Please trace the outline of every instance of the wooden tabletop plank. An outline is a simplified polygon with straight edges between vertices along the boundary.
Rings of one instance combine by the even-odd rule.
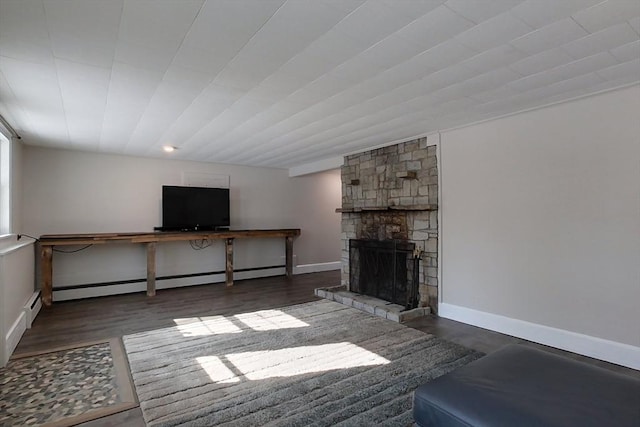
[[[44,246],[99,244],[113,242],[122,242],[143,243],[167,241],[178,241],[208,239],[245,238],[254,237],[294,237],[300,235],[300,229],[253,229],[251,230],[198,231],[172,232],[141,232],[113,233],[53,234],[40,236],[40,244]]]

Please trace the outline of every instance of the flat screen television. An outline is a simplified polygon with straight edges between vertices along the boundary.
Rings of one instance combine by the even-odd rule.
[[[173,186],[162,186],[162,225],[161,230],[170,231],[214,230],[227,228],[230,224],[229,189],[216,188]]]

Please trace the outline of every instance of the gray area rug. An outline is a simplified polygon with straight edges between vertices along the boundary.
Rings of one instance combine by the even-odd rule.
[[[396,323],[326,300],[276,309],[225,317],[219,316],[175,320],[175,327],[124,336],[124,342],[144,418],[149,426],[210,426],[214,425],[271,426],[368,426],[375,425],[406,426],[412,424],[412,393],[419,385],[479,358],[481,354]]]

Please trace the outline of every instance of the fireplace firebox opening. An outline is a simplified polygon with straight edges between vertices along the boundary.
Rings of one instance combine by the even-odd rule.
[[[349,291],[373,297],[404,306],[408,310],[418,307],[419,301],[418,291],[419,257],[416,257],[415,243],[397,240],[349,239],[349,275],[350,279]]]

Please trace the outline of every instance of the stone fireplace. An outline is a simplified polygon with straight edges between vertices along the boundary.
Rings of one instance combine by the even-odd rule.
[[[338,211],[342,213],[342,283],[348,291],[360,293],[365,289],[378,287],[380,281],[394,280],[388,275],[399,274],[402,278],[411,273],[411,266],[415,265],[417,283],[410,284],[417,290],[417,294],[409,298],[415,298],[415,304],[419,307],[430,307],[432,312],[437,312],[438,290],[438,175],[435,145],[429,145],[426,137],[345,157],[342,173],[342,206]],[[386,266],[359,263],[357,278],[351,265],[354,256],[361,257],[363,252],[351,249],[354,242],[378,242],[381,246],[405,248],[404,254],[398,258],[389,258]],[[368,278],[360,272],[361,268],[395,269],[392,273],[381,273],[375,278]],[[396,292],[415,292],[408,288]],[[363,277],[373,283],[362,283]],[[397,267],[403,271],[396,272]]]

